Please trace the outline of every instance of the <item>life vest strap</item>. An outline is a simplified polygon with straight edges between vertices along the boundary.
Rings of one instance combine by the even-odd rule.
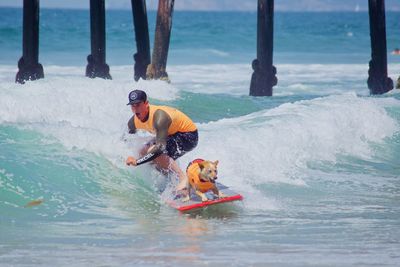
[[[195,159],[189,163],[186,169],[186,172],[190,166],[195,163],[199,163],[204,161],[204,159],[198,158],[196,159]]]

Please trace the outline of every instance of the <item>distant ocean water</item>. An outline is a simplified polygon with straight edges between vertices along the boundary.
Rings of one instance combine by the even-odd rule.
[[[278,71],[278,82],[273,97],[248,97],[252,61],[256,54],[256,12],[175,12],[167,70],[172,81],[170,85],[160,81],[133,81],[133,55],[136,51],[131,12],[107,10],[107,60],[113,80],[89,79],[84,77],[86,57],[90,52],[89,11],[80,10],[40,10],[40,63],[44,65],[45,79],[20,85],[14,83],[18,60],[22,53],[22,10],[2,8],[0,16],[0,266],[7,266],[261,266],[398,266],[400,259],[400,95],[398,89],[381,96],[370,96],[366,82],[370,57],[368,13],[275,13],[274,63]],[[130,137],[126,133],[126,123],[131,114],[126,104],[128,92],[134,88],[145,89],[153,103],[176,106],[192,117],[199,127],[200,140],[198,147],[178,160],[183,169],[192,158],[219,159],[219,180],[245,196],[243,203],[212,208],[188,215],[182,215],[163,204],[167,194],[158,195],[158,187],[164,178],[148,164],[132,169],[124,166],[124,157],[136,152],[149,137],[146,133]],[[400,75],[400,57],[389,52],[400,45],[400,13],[387,12],[388,74],[395,81]],[[150,41],[154,41],[155,13],[149,12]],[[26,203],[38,199],[44,200],[41,205],[24,209]]]

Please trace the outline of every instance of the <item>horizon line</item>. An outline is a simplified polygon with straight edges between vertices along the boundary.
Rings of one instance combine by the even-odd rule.
[[[330,12],[341,12],[362,13],[368,13],[369,9],[361,9],[357,10],[351,9],[309,9],[305,10],[293,9],[275,9],[274,12],[302,13],[315,13],[319,12],[323,13]],[[243,10],[235,9],[174,9],[174,12],[180,12],[184,11],[195,12],[257,12],[257,6],[255,6],[254,10],[250,9],[241,9]],[[40,9],[59,10],[90,10],[90,8],[82,7],[40,7]],[[111,7],[106,7],[106,10],[125,11],[131,11],[131,8]],[[0,4],[0,9],[6,8],[13,9],[21,9],[24,7],[14,6],[1,6]],[[395,9],[386,10],[386,12],[400,12],[400,9],[394,8]],[[147,12],[152,12],[157,11],[157,9],[148,9]]]

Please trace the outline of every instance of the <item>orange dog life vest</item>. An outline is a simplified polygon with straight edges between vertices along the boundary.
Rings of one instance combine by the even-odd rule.
[[[189,163],[189,164],[187,168],[187,174],[189,181],[189,182],[192,186],[192,187],[201,192],[204,193],[210,190],[215,187],[215,184],[211,182],[207,181],[205,182],[200,180],[200,168],[198,163],[204,161],[203,159],[196,159]]]

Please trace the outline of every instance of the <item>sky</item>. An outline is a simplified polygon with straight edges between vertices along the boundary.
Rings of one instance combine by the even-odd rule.
[[[275,10],[278,11],[339,11],[368,11],[368,0],[275,0]],[[174,10],[193,10],[216,11],[257,11],[257,0],[175,0]],[[88,9],[90,0],[40,0],[40,8],[67,8]],[[108,9],[131,9],[131,0],[105,0],[107,10]],[[23,0],[0,0],[0,7],[22,7]],[[400,0],[386,0],[385,3],[387,11],[400,11]],[[148,10],[153,10],[157,9],[158,0],[146,0],[146,5]]]

